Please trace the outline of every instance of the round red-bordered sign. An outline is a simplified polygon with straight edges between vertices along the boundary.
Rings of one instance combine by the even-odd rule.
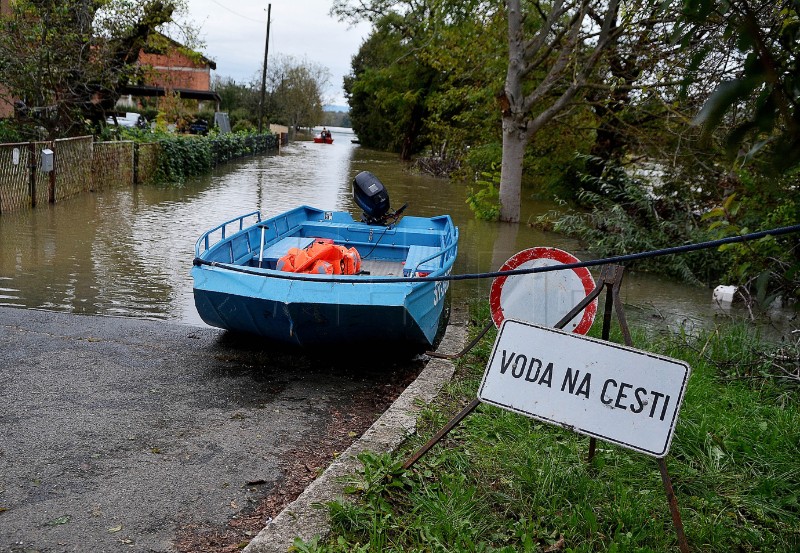
[[[490,292],[490,308],[493,321],[498,328],[506,317],[552,327],[595,288],[595,283],[588,269],[583,267],[573,269],[521,275],[501,276],[494,279]],[[536,247],[521,251],[504,263],[500,271],[532,268],[564,264],[579,263],[578,259],[563,250],[546,247]],[[596,314],[598,301],[595,299],[571,321],[563,329],[580,334],[586,334],[592,325]]]

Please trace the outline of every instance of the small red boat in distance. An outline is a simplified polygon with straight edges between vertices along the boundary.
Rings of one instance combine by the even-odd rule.
[[[332,144],[333,140],[331,132],[324,128],[323,129],[320,134],[315,136],[313,140],[315,143],[319,143]]]

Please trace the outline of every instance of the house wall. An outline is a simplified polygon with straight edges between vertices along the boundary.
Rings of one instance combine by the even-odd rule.
[[[10,101],[7,89],[0,83],[0,118],[8,118],[13,116],[14,112],[13,107],[13,103]]]
[[[174,49],[167,54],[151,54],[140,51],[139,60],[140,65],[152,67],[153,71],[146,71],[145,84],[151,86],[158,86],[166,88],[180,88],[206,91],[211,89],[210,67],[204,61],[194,61],[188,56]]]

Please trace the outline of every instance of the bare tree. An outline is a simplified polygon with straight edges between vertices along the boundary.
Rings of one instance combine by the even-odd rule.
[[[559,113],[567,108],[590,81],[605,51],[625,28],[618,23],[619,0],[596,2],[589,0],[556,0],[552,4],[532,3],[527,11],[523,11],[520,0],[506,0],[508,31],[508,69],[503,92],[500,98],[503,124],[503,148],[500,189],[500,220],[518,223],[520,215],[520,200],[523,160],[527,145],[538,132]],[[630,13],[635,13],[635,8],[630,6]]]
[[[295,128],[300,127],[310,127],[318,124],[322,121],[324,97],[323,92],[330,78],[329,69],[305,59],[298,60],[291,56],[277,56],[275,61],[271,62],[269,70],[269,78],[272,98],[270,104],[276,112],[271,115],[275,121]]]

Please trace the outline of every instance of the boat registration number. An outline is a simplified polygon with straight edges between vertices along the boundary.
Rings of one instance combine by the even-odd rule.
[[[441,280],[436,281],[434,291],[434,305],[438,305],[438,304],[444,297],[448,289],[449,285],[449,281]],[[450,274],[450,270],[444,275],[446,276]]]

